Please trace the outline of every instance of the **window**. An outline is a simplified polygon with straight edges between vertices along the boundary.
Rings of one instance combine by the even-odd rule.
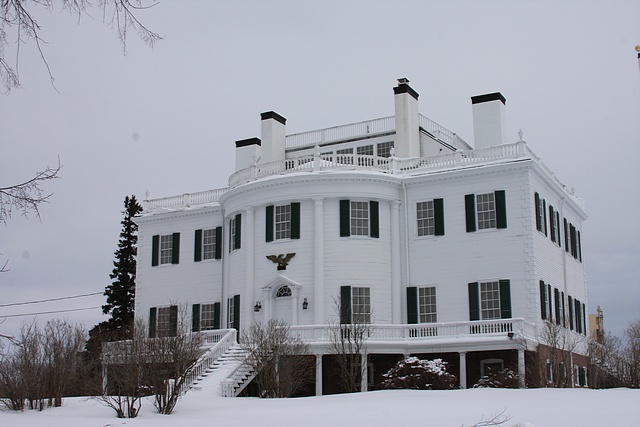
[[[504,189],[493,193],[476,194],[469,194],[465,196],[465,203],[466,225],[467,232],[474,232],[478,230],[493,228],[503,229],[507,227],[506,206],[506,197]]]
[[[377,152],[377,156],[380,157],[388,158],[392,155],[390,153],[392,148],[394,147],[394,143],[393,141],[390,141],[386,142],[378,143],[376,147]]]
[[[417,232],[418,236],[437,235],[435,236],[444,235],[444,222],[443,199],[436,199],[429,201],[417,203]]]
[[[367,236],[375,238],[379,238],[379,210],[377,201],[370,201],[368,202],[360,201],[340,200],[340,237],[347,237],[352,235],[357,236]]]
[[[353,164],[353,148],[349,148],[347,149],[341,149],[336,151],[336,162],[342,164]]]
[[[373,166],[373,145],[364,146],[356,147],[356,151],[357,155],[362,156],[372,156],[370,157],[358,158],[358,166]]]
[[[229,246],[230,252],[241,248],[241,214],[237,214],[235,217],[230,220],[230,225]]]
[[[498,319],[500,318],[500,304],[499,283],[497,282],[485,282],[480,284],[481,315],[481,320]]]
[[[196,332],[209,330],[220,329],[220,302],[205,304],[193,304],[192,309],[192,332]]]
[[[352,315],[353,313],[352,322],[355,323],[370,323],[371,317],[370,318],[371,311],[370,288],[366,287],[352,287]]]
[[[152,238],[152,266],[155,266],[167,264],[179,264],[180,233],[172,233],[174,234],[160,235],[154,235]]]
[[[504,361],[501,359],[493,358],[491,359],[485,359],[480,362],[481,372],[481,376],[486,376],[492,373],[494,374],[504,370]]]
[[[470,321],[479,320],[502,319],[511,318],[511,303],[510,280],[505,279],[494,281],[468,283],[469,297],[469,305]]]
[[[203,259],[207,260],[208,259],[215,259],[216,238],[215,229],[208,229],[203,231],[202,240],[202,249]]]
[[[227,299],[227,328],[232,328],[238,331],[240,330],[240,295],[235,295],[232,297]]]
[[[341,286],[340,295],[340,324],[363,323],[370,323],[371,319],[371,308],[370,287],[361,287]]]
[[[214,229],[204,229],[206,230],[199,229],[195,231],[194,261],[197,262],[210,259],[221,259],[222,233],[222,227],[218,227]]]
[[[547,222],[546,201],[539,196],[539,193],[535,192],[534,195],[534,199],[536,219],[536,226],[537,230],[547,235]]]
[[[280,205],[276,206],[270,205],[266,207],[266,223],[265,239],[267,243],[275,240],[288,239],[300,239],[300,203],[292,203],[287,205]]]
[[[547,308],[549,297],[547,293],[547,287],[543,280],[539,281],[540,287],[540,299],[541,315],[541,319],[545,320],[549,317],[547,313]]]
[[[436,301],[436,287],[422,287],[418,289],[418,301],[419,323],[433,323],[437,322]]]
[[[550,204],[549,209],[550,236],[551,241],[559,245],[560,244],[559,231],[559,215]]]
[[[151,307],[149,313],[149,338],[176,336],[177,334],[177,326],[178,306],[166,306],[164,307]]]
[[[276,293],[275,297],[277,298],[280,297],[288,297],[292,296],[292,292],[290,287],[285,285],[285,286],[280,287]]]

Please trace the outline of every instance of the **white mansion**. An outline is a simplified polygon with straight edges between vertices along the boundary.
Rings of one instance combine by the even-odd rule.
[[[179,319],[187,319],[193,331],[242,329],[255,322],[276,318],[289,322],[292,331],[307,341],[316,357],[316,394],[338,391],[327,348],[328,324],[370,322],[372,330],[366,346],[364,390],[376,388],[381,374],[405,354],[446,360],[464,388],[473,385],[488,367],[512,369],[535,384],[534,361],[528,354],[544,357],[544,323],[551,320],[579,339],[587,333],[587,293],[581,241],[582,222],[587,219],[581,203],[538,158],[523,140],[509,141],[505,129],[505,98],[499,93],[472,97],[475,147],[418,112],[418,93],[402,78],[394,89],[395,116],[296,134],[286,135],[285,118],[272,111],[263,113],[261,137],[236,141],[236,169],[225,188],[145,201],[143,215],[136,220],[139,226],[137,269],[136,314],[148,320],[150,337],[177,334]],[[577,346],[570,372],[578,385],[584,382],[586,371],[585,351]]]

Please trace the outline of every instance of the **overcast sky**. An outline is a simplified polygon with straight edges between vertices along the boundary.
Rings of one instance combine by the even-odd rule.
[[[600,305],[605,312],[605,326],[618,336],[630,320],[640,320],[640,189],[640,70],[634,47],[640,43],[640,1],[218,1],[164,1],[136,16],[164,38],[152,51],[131,32],[125,56],[114,31],[104,23],[99,9],[79,21],[67,12],[36,10],[46,57],[55,80],[55,89],[33,44],[21,47],[19,66],[22,88],[0,97],[0,186],[21,182],[61,158],[60,179],[42,186],[54,196],[41,210],[41,221],[15,216],[0,228],[0,260],[8,260],[10,271],[0,274],[0,316],[101,306],[106,300],[101,295],[47,303],[2,307],[7,304],[101,292],[108,283],[120,230],[124,196],[134,194],[142,201],[147,190],[152,198],[225,187],[235,165],[234,141],[260,135],[260,113],[272,109],[287,118],[287,133],[292,133],[394,115],[393,87],[398,77],[407,77],[419,95],[420,112],[473,143],[470,96],[499,91],[507,98],[508,136],[515,143],[520,127],[530,148],[585,202],[588,216],[582,234],[591,313]],[[98,309],[38,316],[40,323],[58,315],[92,326],[105,318]],[[28,317],[8,317],[0,327],[0,333],[13,334]]]

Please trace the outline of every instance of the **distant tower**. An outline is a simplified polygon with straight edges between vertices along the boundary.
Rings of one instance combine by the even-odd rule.
[[[639,69],[640,67],[640,45],[638,45],[635,48],[636,52],[637,52],[638,57]]]

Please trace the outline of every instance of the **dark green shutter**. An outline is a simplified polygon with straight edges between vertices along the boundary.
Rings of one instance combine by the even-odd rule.
[[[465,196],[465,203],[466,225],[466,232],[476,232],[476,217],[475,198],[475,194],[469,194]]]
[[[152,238],[152,266],[158,266],[159,262],[159,235],[154,235]]]
[[[235,225],[236,231],[234,244],[236,250],[241,248],[241,222],[242,224],[241,218],[241,214],[237,214],[235,217]]]
[[[498,229],[503,229],[507,228],[507,222],[506,199],[506,194],[504,190],[500,190],[495,192],[496,217],[496,225]]]
[[[560,310],[561,306],[560,301],[560,294],[558,289],[554,287],[554,292],[555,312],[556,324],[561,324],[561,319]]]
[[[587,321],[586,312],[586,306],[583,302],[582,304],[582,308],[583,332],[585,336],[587,333],[587,328],[586,319]]]
[[[574,309],[573,298],[570,296],[568,296],[568,300],[569,318],[569,322],[570,330],[574,330]]]
[[[571,248],[571,253],[574,258],[577,258],[577,243],[576,228],[571,224],[570,223],[570,228]]]
[[[375,238],[379,238],[379,202],[375,201],[370,201],[369,205],[370,217],[370,237]]]
[[[507,319],[512,317],[511,303],[510,284],[510,280],[506,279],[502,280],[499,280],[500,297],[501,315],[501,319]]]
[[[569,238],[568,223],[566,219],[566,218],[563,219],[564,231],[564,235],[565,251],[568,253],[570,249],[569,248]]]
[[[553,321],[553,308],[552,293],[551,291],[552,289],[550,284],[547,284],[547,291],[548,311],[548,317],[549,321]]]
[[[240,331],[240,312],[241,314],[240,307],[240,295],[236,295],[232,298],[234,298],[234,321],[232,327],[238,331],[238,334]]]
[[[300,203],[296,202],[291,204],[291,239],[300,239]]]
[[[221,317],[221,304],[220,302],[216,302],[215,304],[214,302],[213,319],[213,325],[214,329],[220,329]]]
[[[222,227],[216,227],[215,232],[216,237],[215,248],[215,259],[221,259],[222,255],[222,248],[223,244],[222,235]]]
[[[435,235],[437,236],[441,236],[445,234],[444,213],[443,198],[437,198],[433,200],[434,211]]]
[[[179,264],[180,241],[180,233],[173,233],[172,254],[172,264]]]
[[[199,332],[200,330],[200,304],[193,304],[192,307],[192,332]]]
[[[177,336],[178,324],[178,306],[174,305],[170,307],[170,325],[169,336],[173,337]]]
[[[151,307],[149,311],[149,337],[152,338],[156,338],[157,322],[157,308],[155,307]]]
[[[340,324],[350,324],[352,319],[351,302],[351,286],[341,286],[340,291]]]
[[[574,303],[575,307],[574,309],[575,313],[575,322],[576,328],[575,328],[578,333],[582,333],[582,325],[580,305],[580,301],[576,299],[574,299]]]
[[[556,241],[559,246],[562,246],[561,241],[561,233],[560,228],[561,228],[559,212],[557,210],[556,213],[556,223],[557,227],[556,234]]]
[[[199,230],[195,230],[194,256],[194,262],[198,262],[202,260],[202,229],[197,229]]]
[[[547,225],[547,213],[546,204],[546,200],[543,200],[543,207],[544,225],[544,232],[545,236],[548,236]]]
[[[479,289],[479,282],[473,282],[468,284],[469,304],[469,315],[471,321],[480,320],[480,312]]]
[[[541,319],[546,320],[547,318],[547,314],[546,307],[547,309],[546,294],[546,287],[545,282],[541,280],[539,284],[540,286],[540,297],[541,315]]]
[[[582,261],[582,257],[581,242],[581,238],[580,231],[576,230],[577,236],[577,249],[578,259],[581,263]]]
[[[350,236],[350,200],[340,200],[340,237],[346,237]]]
[[[417,287],[407,287],[407,324],[418,324],[418,294]]]
[[[556,242],[556,231],[554,227],[555,221],[555,215],[553,206],[549,205],[549,219],[551,235],[550,237],[553,242]]]
[[[274,205],[266,206],[265,240],[267,242],[272,242],[274,239]]]
[[[561,296],[562,312],[562,326],[565,327],[566,327],[566,319],[565,302],[565,296],[564,292],[561,292]]]
[[[540,210],[540,199],[539,195],[536,191],[534,194],[535,214],[536,230],[541,231]]]

